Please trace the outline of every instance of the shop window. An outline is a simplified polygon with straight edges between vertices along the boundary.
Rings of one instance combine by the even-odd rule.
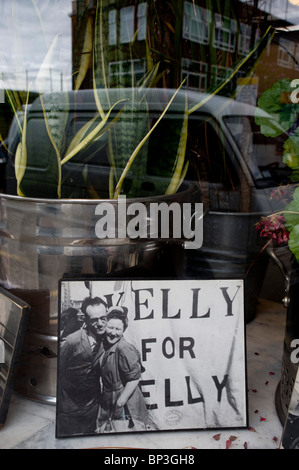
[[[279,66],[286,68],[293,68],[294,61],[295,43],[291,41],[287,40],[283,38],[280,38],[279,43],[278,54],[278,58],[277,62]]]
[[[109,13],[108,21],[109,25],[109,45],[116,45],[117,43],[117,33],[116,14],[116,10],[111,10]]]
[[[240,208],[240,181],[239,176],[240,168],[224,134],[211,116],[204,116],[199,119],[191,119],[189,123],[190,137],[188,148],[190,155],[196,156],[197,161],[198,177],[200,187],[202,192],[203,198],[209,205],[212,210],[223,210],[238,211]]]
[[[210,11],[200,7],[190,2],[184,2],[184,14],[183,37],[186,39],[202,44],[209,44],[209,34],[211,18]]]
[[[240,26],[240,33],[238,43],[238,50],[241,55],[245,55],[250,51],[251,43],[251,26],[243,23],[241,23]]]
[[[222,84],[222,82],[228,78],[232,73],[233,69],[216,65],[212,65],[211,70],[211,78],[213,86],[217,87]]]
[[[135,10],[135,6],[129,6],[121,8],[119,12],[115,9],[109,11],[108,19],[109,29],[109,45],[116,45],[118,42],[118,15],[120,15],[119,18],[120,27],[119,32],[119,42],[122,44],[130,43],[132,40],[136,31],[135,28],[136,25],[137,29],[137,40],[141,41],[146,39],[146,31],[147,23],[146,18],[147,4],[145,2],[138,4],[137,10]],[[135,14],[137,14],[137,22],[135,26],[135,23]]]
[[[225,51],[234,52],[236,45],[236,38],[237,26],[236,21],[229,18],[216,13],[215,16],[215,21],[213,39],[213,46],[217,48]]]
[[[131,42],[134,35],[134,10],[135,10],[134,6],[127,6],[129,7],[125,7],[120,10],[120,43],[127,43]]]
[[[146,20],[146,16],[147,4],[146,3],[142,3],[138,5],[137,16],[138,21],[137,22],[137,26],[138,30],[137,35],[137,39],[141,41],[146,39],[146,27],[147,25]]]
[[[296,44],[295,55],[295,62],[294,67],[295,65],[295,70],[299,70],[299,44]]]
[[[139,60],[137,59],[130,62],[126,61],[117,61],[109,63],[109,87],[120,86],[128,87],[134,86],[143,78],[146,72],[146,61],[143,59]]]
[[[193,90],[205,91],[207,88],[207,64],[202,62],[194,61],[184,58],[182,60],[182,67],[181,76],[182,82],[185,78],[184,88],[187,88]]]
[[[255,122],[254,116],[225,116],[224,121],[233,138],[237,144],[242,155],[243,160],[246,164],[250,172],[257,188],[269,188],[276,187],[289,183],[290,168],[283,163],[283,144],[286,137],[280,135],[276,138],[264,136],[261,132],[259,127]]]

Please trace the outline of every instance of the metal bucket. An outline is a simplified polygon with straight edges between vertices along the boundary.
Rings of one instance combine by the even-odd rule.
[[[263,283],[269,260],[267,255],[262,252],[263,242],[261,238],[255,229],[255,225],[261,218],[262,213],[243,213],[210,211],[204,216],[203,223],[203,244],[202,248],[191,253],[187,253],[187,258],[186,269],[188,277],[202,279],[244,279],[245,299],[245,320],[248,322],[254,318],[259,294]]]
[[[285,297],[283,300],[284,305],[287,309],[286,318],[285,336],[284,338],[281,371],[281,377],[276,390],[275,399],[275,403],[277,414],[283,426],[286,421],[289,406],[298,369],[298,363],[293,363],[291,354],[293,350],[291,344],[293,340],[299,338],[299,265],[296,260],[287,247],[283,249],[272,251],[271,256],[280,269],[285,279]]]
[[[109,202],[114,209],[117,221],[118,205],[117,200],[50,200],[23,198],[0,194],[0,254],[0,283],[4,287],[29,303],[31,312],[22,354],[15,379],[15,390],[29,398],[48,403],[56,403],[57,345],[58,321],[58,282],[60,278],[117,276],[122,277],[178,277],[182,268],[182,259],[181,254],[183,241],[176,239],[155,239],[139,239],[97,238],[94,228],[100,216],[95,215],[95,210],[99,203]],[[187,188],[173,196],[154,197],[139,201],[147,206],[153,202],[186,202],[190,201],[191,187]],[[126,204],[137,201],[127,199]]]

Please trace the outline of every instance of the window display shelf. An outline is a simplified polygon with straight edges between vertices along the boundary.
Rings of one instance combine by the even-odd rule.
[[[161,432],[135,434],[103,435],[94,437],[55,439],[55,406],[42,404],[13,393],[6,423],[0,433],[0,449],[83,449],[96,448],[115,449],[119,448],[140,449],[195,449],[271,449],[279,448],[283,430],[275,405],[275,393],[280,379],[286,316],[286,311],[281,304],[260,298],[256,317],[246,327],[247,369],[248,409],[249,429],[232,429]]]

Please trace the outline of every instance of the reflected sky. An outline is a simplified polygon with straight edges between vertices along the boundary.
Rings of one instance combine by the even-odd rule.
[[[40,87],[45,90],[52,90],[56,91],[69,88],[71,84],[71,22],[72,0],[0,0],[0,73],[4,75],[5,85],[22,88],[30,86],[33,91]],[[54,42],[53,53],[47,61],[42,70],[40,70],[49,49]],[[39,71],[38,83],[35,81]]]
[[[59,91],[71,89],[72,85],[71,75],[72,71],[71,24],[72,0],[0,0],[0,80],[0,88],[30,89],[36,91]],[[294,5],[288,0],[259,0],[258,6],[273,15],[289,21],[294,24],[299,24],[299,6]],[[40,70],[49,49],[54,42],[53,54]],[[255,0],[240,0],[253,6]]]

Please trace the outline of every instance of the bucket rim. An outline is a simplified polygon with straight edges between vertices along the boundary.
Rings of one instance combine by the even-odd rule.
[[[125,195],[121,195],[118,199],[101,198],[97,199],[85,198],[46,198],[28,197],[9,194],[4,193],[0,193],[0,201],[3,199],[7,200],[20,202],[22,204],[30,203],[43,204],[85,204],[93,205],[106,202],[104,203],[118,204],[119,200]],[[126,203],[133,203],[139,201],[149,202],[152,201],[164,200],[166,201],[176,199],[180,199],[186,195],[191,194],[195,187],[193,183],[184,182],[181,187],[176,193],[170,194],[165,194],[150,196],[142,196],[133,198],[125,197]]]

